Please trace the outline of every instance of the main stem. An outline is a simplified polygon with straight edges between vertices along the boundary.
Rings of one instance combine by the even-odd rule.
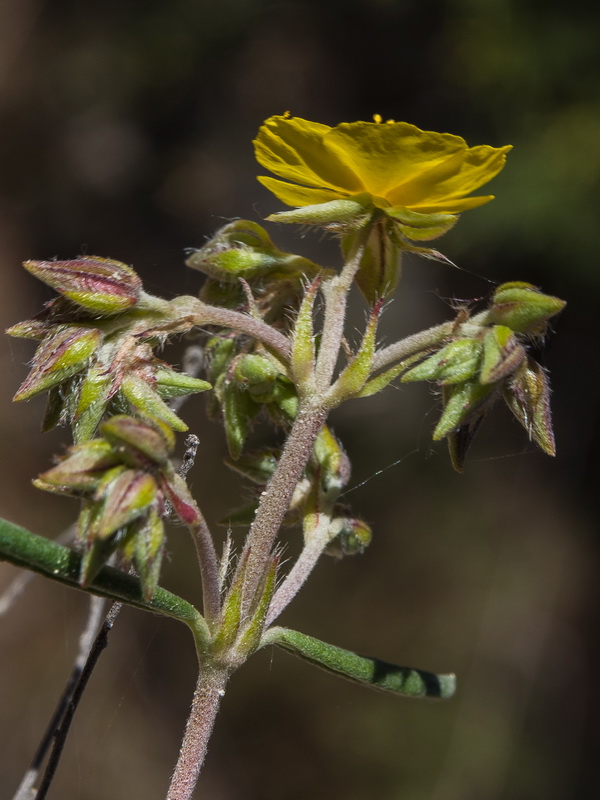
[[[269,565],[271,552],[290,504],[293,493],[302,475],[312,451],[315,440],[327,417],[327,409],[317,404],[301,403],[298,413],[284,447],[276,469],[263,494],[245,544],[244,552],[246,555],[244,597],[246,607],[251,603],[262,580],[263,574]],[[244,555],[239,563],[244,564]]]
[[[209,739],[213,729],[215,719],[229,676],[228,671],[209,665],[201,666],[190,714],[188,719],[180,753],[170,784],[166,800],[191,800],[205,757]]]

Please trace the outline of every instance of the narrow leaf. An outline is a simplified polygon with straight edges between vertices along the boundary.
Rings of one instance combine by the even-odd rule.
[[[380,690],[404,696],[446,699],[454,695],[456,682],[454,674],[436,674],[412,668],[401,667],[373,658],[360,656],[350,651],[328,644],[309,636],[289,629],[275,627],[268,630],[262,640],[261,645],[274,644],[328,671],[335,673],[352,681]]]

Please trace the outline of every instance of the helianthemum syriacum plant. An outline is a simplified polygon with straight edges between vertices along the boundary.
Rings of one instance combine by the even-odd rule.
[[[274,625],[325,553],[341,556],[362,552],[372,539],[371,527],[340,500],[350,478],[350,458],[327,424],[328,413],[350,398],[367,398],[395,381],[432,381],[442,397],[433,439],[447,439],[453,466],[461,472],[472,437],[496,400],[503,400],[529,435],[546,453],[554,454],[547,375],[529,352],[542,344],[550,321],[565,304],[525,281],[500,284],[483,309],[458,311],[453,319],[380,348],[377,325],[399,283],[401,255],[406,251],[444,260],[428,243],[452,229],[462,212],[491,201],[492,195],[472,195],[503,168],[509,147],[468,146],[461,137],[424,131],[405,122],[354,122],[331,127],[286,115],[267,119],[254,142],[258,162],[279,177],[260,176],[261,183],[292,209],[271,214],[270,220],[328,229],[340,239],[342,267],[323,267],[279,248],[260,224],[243,219],[226,224],[202,247],[189,253],[187,264],[206,275],[199,297],[183,296],[167,301],[147,294],[133,268],[111,259],[87,256],[68,261],[27,261],[24,267],[59,293],[36,318],[14,325],[8,333],[40,341],[27,376],[14,398],[22,401],[45,391],[50,396],[44,426],[69,425],[75,444],[35,481],[39,488],[80,498],[78,541],[72,551],[3,521],[0,527],[0,554],[7,559],[82,589],[185,621],[193,633],[199,664],[198,682],[180,753],[166,798],[187,800],[192,796],[218,708],[231,675],[259,648],[274,644],[354,681],[399,695],[447,698],[454,693],[454,676],[398,667],[318,641],[311,636]],[[173,460],[176,433],[188,428],[172,403],[200,391],[208,397],[208,414],[222,424],[229,453],[228,464],[255,487],[248,504],[230,513],[227,522],[247,529],[244,545],[234,554],[229,536],[219,556],[214,536]],[[196,545],[204,608],[200,610],[158,586],[168,515],[189,529]],[[206,380],[178,371],[155,353],[171,338],[193,331],[203,339]],[[345,337],[347,302],[356,286],[368,309],[360,343],[352,350]],[[248,435],[259,418],[268,418],[281,434],[279,445],[247,447]],[[293,564],[282,568],[280,534],[286,527],[299,529],[304,547]]]

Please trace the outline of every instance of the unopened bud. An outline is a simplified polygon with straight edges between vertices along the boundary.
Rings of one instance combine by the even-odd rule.
[[[54,492],[78,495],[96,489],[103,477],[106,471],[118,464],[120,460],[110,443],[102,439],[96,439],[71,447],[66,457],[49,470],[43,473],[34,481],[34,485],[39,488]]]
[[[150,474],[131,469],[120,473],[104,491],[104,502],[98,515],[94,518],[87,535],[92,538],[107,539],[118,530],[127,525],[147,512],[149,507],[157,498],[158,488],[154,479]]]
[[[118,261],[90,256],[82,256],[76,259],[65,261],[26,261],[23,265],[30,273],[75,303],[98,315],[111,315],[119,313],[136,304],[142,290],[142,282],[136,272],[130,267]]]
[[[298,256],[281,251],[274,244],[265,230],[258,224],[245,220],[238,220],[222,227],[206,245],[192,253],[185,264],[201,271],[213,279],[223,282],[238,282],[239,278],[250,280],[268,275],[275,271],[298,273],[303,272],[314,274],[318,268],[311,262]]]
[[[331,543],[327,546],[327,554],[339,557],[349,555],[361,554],[371,542],[372,536],[372,529],[365,521],[360,519],[343,517],[332,520],[332,531],[336,532],[339,527],[339,531]]]
[[[118,449],[123,461],[133,467],[145,466],[148,460],[160,466],[166,464],[175,444],[175,438],[172,430],[159,420],[154,420],[152,425],[139,419],[126,415],[117,415],[104,422],[101,426],[101,433],[105,439]]]
[[[13,399],[15,401],[26,400],[61,383],[82,370],[96,351],[102,339],[102,334],[98,329],[66,326],[58,329],[43,340],[39,346],[34,357],[31,372],[19,388]]]
[[[518,333],[539,333],[543,332],[546,322],[564,308],[567,303],[559,298],[544,294],[531,284],[520,282],[511,282],[500,285],[494,294],[490,311],[490,319],[495,323],[506,326]]]

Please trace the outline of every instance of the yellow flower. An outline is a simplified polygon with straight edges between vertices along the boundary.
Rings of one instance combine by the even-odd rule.
[[[300,207],[367,195],[375,206],[383,209],[400,208],[423,214],[455,214],[493,200],[493,195],[471,197],[466,196],[489,181],[503,168],[510,146],[496,148],[485,145],[469,147],[461,137],[422,130],[408,123],[391,121],[383,124],[376,115],[375,122],[342,123],[334,127],[284,115],[271,117],[262,125],[254,142],[256,158],[260,164],[284,180],[261,176],[257,179],[287,205]]]

